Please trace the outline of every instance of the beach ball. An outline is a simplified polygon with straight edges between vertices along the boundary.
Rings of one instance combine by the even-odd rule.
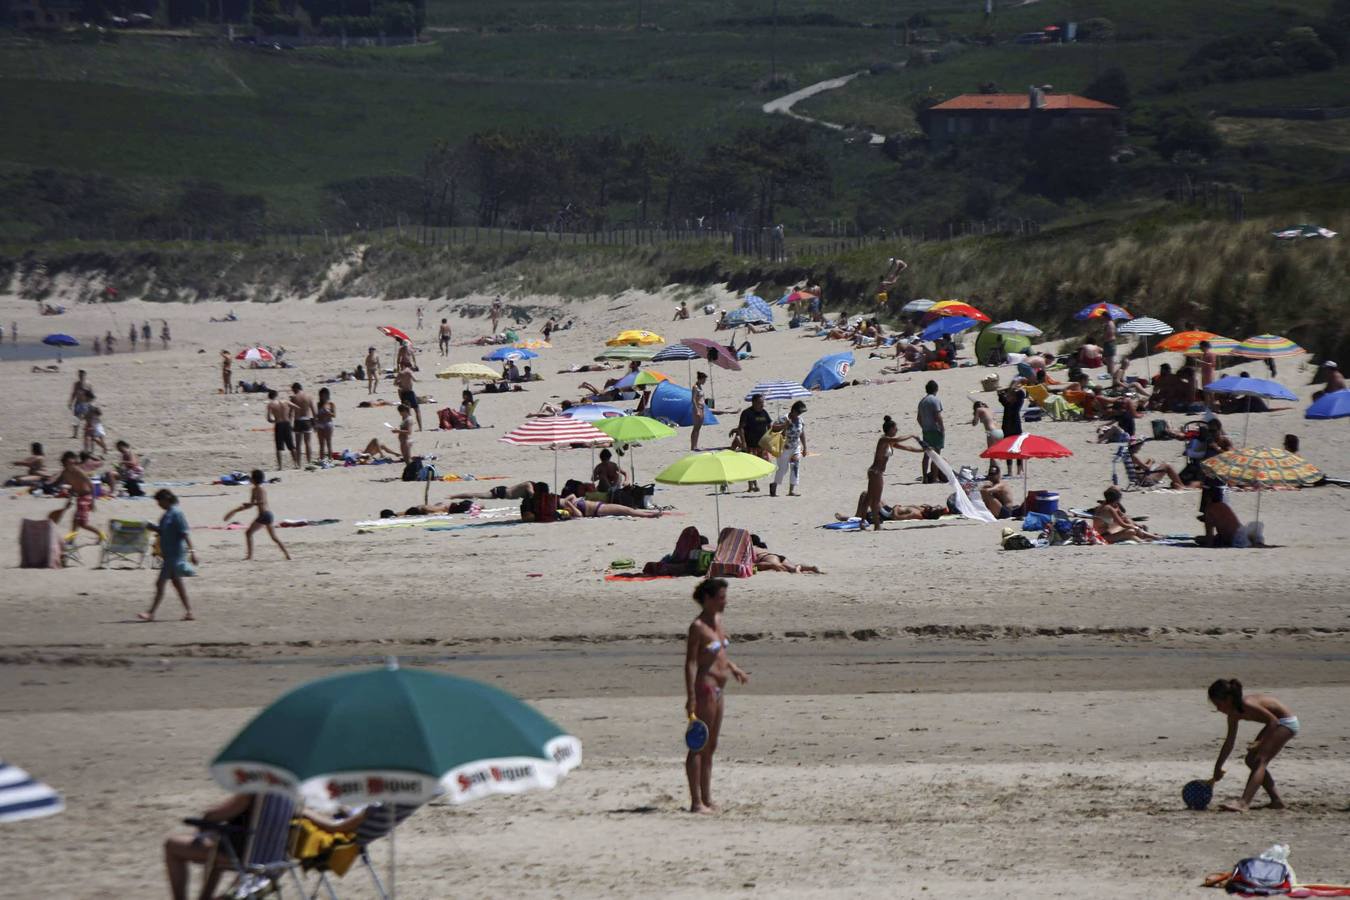
[[[1183,787],[1182,796],[1185,805],[1190,809],[1199,811],[1204,810],[1209,806],[1213,795],[1213,787],[1209,782],[1201,780],[1192,780]]]

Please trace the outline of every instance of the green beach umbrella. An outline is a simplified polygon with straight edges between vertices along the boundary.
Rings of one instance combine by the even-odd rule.
[[[595,421],[592,425],[609,436],[617,443],[632,444],[642,441],[656,440],[674,435],[676,430],[654,419],[644,416],[621,416]],[[633,481],[636,482],[635,467],[635,455],[630,448],[630,462]]]
[[[633,360],[648,361],[658,352],[658,348],[654,346],[616,346],[607,348],[595,357],[596,361],[611,360],[618,360],[629,361]]]
[[[290,691],[258,714],[219,754],[211,764],[211,775],[223,788],[232,792],[289,794],[319,808],[377,803],[417,805],[442,795],[456,805],[492,794],[513,794],[536,788],[548,789],[582,760],[581,742],[523,702],[497,688],[466,679],[420,670],[399,669],[393,661],[387,668],[323,678]]]
[[[666,484],[683,485],[705,484],[722,485],[766,477],[776,470],[775,464],[754,455],[728,450],[692,453],[668,467],[656,476],[655,481]],[[721,533],[719,492],[714,494],[717,520],[717,534]]]

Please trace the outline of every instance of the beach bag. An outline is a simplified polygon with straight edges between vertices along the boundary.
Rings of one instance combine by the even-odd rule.
[[[1291,890],[1292,882],[1290,870],[1286,863],[1271,859],[1258,857],[1242,859],[1237,865],[1225,886],[1225,891],[1231,894],[1238,893],[1247,895],[1264,896],[1286,895]]]
[[[1004,528],[1002,533],[1001,544],[1003,550],[1020,550],[1031,549],[1035,546],[1026,535],[1014,532],[1012,528]]]
[[[771,458],[775,459],[781,454],[785,444],[785,434],[781,432],[768,431],[762,437],[759,444],[760,448],[764,450],[771,455]]]
[[[631,507],[635,509],[650,509],[654,507],[654,495],[655,487],[653,483],[646,485],[626,485],[613,492],[613,502],[617,504]]]
[[[437,473],[435,467],[424,462],[422,457],[414,457],[406,464],[402,473],[401,480],[405,482],[415,482],[437,480]]]
[[[1032,511],[1028,511],[1024,517],[1022,527],[1023,531],[1041,531],[1052,524],[1052,518],[1046,514]]]
[[[1000,385],[1000,376],[996,372],[981,379],[981,385],[984,392],[993,392],[998,390]]]

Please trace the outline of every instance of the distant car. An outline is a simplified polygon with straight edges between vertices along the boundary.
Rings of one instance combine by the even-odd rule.
[[[1030,32],[1021,34],[1014,39],[1014,44],[1038,44],[1050,42],[1050,38],[1046,32],[1039,31],[1037,32]]]
[[[131,24],[138,27],[146,27],[154,24],[154,17],[145,13],[133,13],[128,17]]]
[[[109,16],[107,20],[110,25],[117,28],[126,28],[130,27],[130,20],[124,17],[118,16]]]

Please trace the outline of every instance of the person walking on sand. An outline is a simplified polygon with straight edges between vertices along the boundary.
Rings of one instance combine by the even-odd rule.
[[[152,339],[152,331],[150,323],[147,319],[143,323],[141,331],[142,340],[148,345]]]
[[[419,399],[413,385],[417,381],[411,367],[406,366],[401,368],[395,379],[399,399],[402,405],[415,413],[418,431],[422,430],[422,422],[420,412]]]
[[[877,441],[872,464],[867,471],[866,508],[863,521],[859,531],[863,531],[867,522],[872,521],[874,530],[880,531],[882,519],[881,515],[882,497],[887,464],[895,449],[901,449],[909,452],[924,453],[923,447],[917,444],[909,447],[905,442],[919,440],[915,435],[897,436],[898,426],[890,416],[886,415],[883,422],[882,435]]]
[[[312,463],[312,452],[311,435],[314,429],[314,419],[316,412],[314,400],[304,391],[301,384],[297,382],[291,385],[292,394],[290,402],[294,410],[293,417],[293,427],[296,445],[295,454],[298,468],[301,446],[303,442],[304,459],[306,464]]]
[[[424,329],[424,308],[419,304],[416,308],[416,317],[417,319],[416,330],[420,331]]]
[[[1223,766],[1234,746],[1239,723],[1244,720],[1259,723],[1262,727],[1255,740],[1250,743],[1244,760],[1251,772],[1240,800],[1219,804],[1222,811],[1247,812],[1259,787],[1270,797],[1269,809],[1279,810],[1286,808],[1268,766],[1289,741],[1298,736],[1301,728],[1299,719],[1287,705],[1269,694],[1243,694],[1242,684],[1237,679],[1218,679],[1208,688],[1208,698],[1218,711],[1227,716],[1227,733],[1215,764],[1211,784],[1221,780],[1225,773]]]
[[[94,394],[86,379],[87,374],[85,370],[79,370],[68,399],[68,407],[74,417],[72,439],[78,437],[89,408],[94,398]]]
[[[364,361],[367,382],[368,394],[372,395],[378,393],[378,386],[381,375],[380,360],[375,347],[370,346]]]
[[[246,551],[245,560],[251,560],[253,552],[253,535],[262,528],[266,528],[268,534],[279,548],[287,560],[291,560],[291,556],[275,532],[274,525],[275,518],[269,507],[266,492],[263,486],[265,478],[263,471],[256,469],[251,472],[250,479],[252,485],[249,501],[233,509],[224,515],[224,521],[228,523],[237,514],[251,507],[257,511],[257,516],[245,531]]]
[[[923,441],[927,448],[940,456],[945,444],[945,426],[942,413],[944,408],[937,395],[939,388],[936,380],[929,380],[925,386],[925,396],[919,402],[917,410],[917,419],[921,432]],[[921,459],[921,475],[923,483],[945,481],[945,478],[925,453]]]
[[[168,350],[171,337],[170,328],[167,320],[162,320],[162,326],[160,335],[163,349]]]
[[[229,394],[234,392],[232,381],[232,355],[226,350],[221,350],[221,369],[224,393]]]
[[[1208,389],[1209,385],[1215,380],[1217,361],[1217,354],[1213,351],[1210,341],[1200,341],[1198,346],[1200,351],[1199,360],[1201,388],[1205,405],[1211,408],[1214,404],[1213,395]]]
[[[283,470],[282,449],[289,451],[297,468],[300,467],[298,450],[293,438],[292,421],[295,409],[290,401],[279,399],[277,390],[269,390],[266,408],[266,420],[274,425],[274,440],[278,471]]]
[[[130,327],[129,332],[129,341],[132,352],[135,352],[137,347],[137,329],[133,322]]]
[[[400,370],[406,367],[417,371],[416,356],[411,341],[400,341],[398,346],[395,369]]]
[[[788,415],[781,418],[772,426],[772,430],[783,435],[782,448],[776,460],[776,470],[770,486],[770,497],[776,497],[779,485],[786,474],[789,482],[788,496],[797,496],[796,489],[799,483],[800,469],[800,461],[807,454],[805,431],[805,425],[800,416],[808,408],[803,401],[797,400],[790,408]]]
[[[104,341],[106,355],[114,355],[116,340],[110,329],[105,334]]]
[[[1003,409],[1001,430],[1004,437],[1014,437],[1023,434],[1021,411],[1027,397],[1020,378],[1014,378],[1009,386],[999,391],[997,396]],[[1013,460],[1006,460],[1007,475],[1011,477],[1013,473]],[[1020,474],[1023,470],[1023,460],[1016,460],[1017,470]]]
[[[72,520],[72,531],[84,530],[94,534],[101,544],[105,536],[90,521],[95,508],[94,487],[89,475],[81,466],[79,456],[73,451],[66,451],[61,458],[62,470],[56,481],[65,484],[70,488],[74,509]],[[66,509],[73,504],[68,503]]]
[[[452,336],[452,330],[447,318],[442,318],[439,328],[438,335],[438,341],[439,351],[441,356],[448,356],[449,354]]]
[[[321,460],[331,460],[333,453],[332,440],[336,410],[335,404],[331,399],[331,392],[329,388],[325,387],[320,389],[315,411],[314,429],[318,444],[318,453]]]
[[[705,390],[704,386],[707,380],[707,372],[700,371],[697,375],[695,383],[691,389],[691,410],[692,422],[690,447],[692,451],[697,451],[699,439],[705,416],[706,408]]]
[[[708,728],[707,741],[701,749],[687,753],[685,765],[691,799],[690,813],[710,814],[718,810],[711,793],[713,761],[722,724],[724,705],[723,693],[729,677],[734,677],[739,684],[748,684],[749,675],[729,660],[728,650],[730,642],[722,621],[727,599],[727,582],[719,577],[699,582],[692,594],[702,610],[689,626],[685,659],[686,714],[703,722]]]
[[[192,545],[187,521],[178,505],[178,498],[169,489],[161,489],[155,493],[155,500],[164,513],[158,524],[148,526],[159,535],[159,546],[162,563],[158,573],[153,601],[148,611],[137,614],[137,618],[146,622],[154,621],[155,614],[163,598],[166,584],[171,581],[184,608],[184,621],[194,619],[183,581],[184,577],[196,572],[190,567],[198,564],[197,556]]]
[[[497,332],[500,318],[503,312],[503,305],[500,296],[494,299],[490,309],[491,331],[494,336]]]

